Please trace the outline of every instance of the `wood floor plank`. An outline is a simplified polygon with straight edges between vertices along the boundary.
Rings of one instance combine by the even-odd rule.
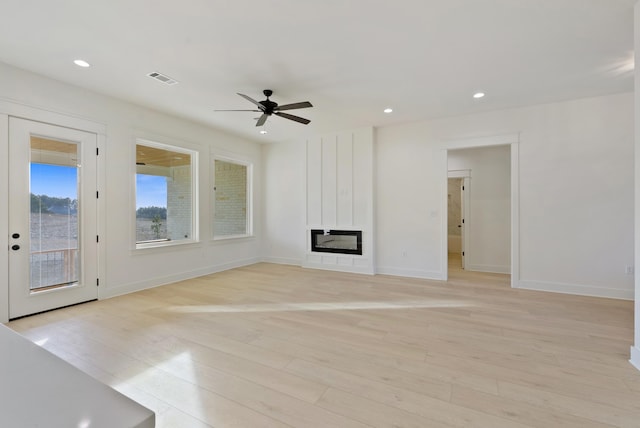
[[[636,413],[640,416],[640,397],[628,389],[620,390],[598,387],[572,377],[568,378],[559,378],[555,376],[543,375],[497,365],[492,362],[488,362],[466,358],[458,358],[451,355],[429,356],[427,360],[435,364],[457,367],[464,372],[479,373],[496,378],[498,382],[505,381],[538,389],[548,392],[555,392],[577,398],[582,400],[586,407],[593,402],[628,410]],[[635,377],[632,367],[629,371],[629,375]]]
[[[288,370],[313,379],[322,379],[337,390],[344,391],[359,397],[409,412],[427,419],[430,423],[444,425],[450,427],[481,427],[508,428],[513,427],[513,423],[505,419],[499,418],[450,403],[448,399],[440,399],[397,386],[392,386],[382,380],[372,380],[368,377],[356,375],[348,371],[339,370],[318,364],[311,363],[303,360],[293,360],[289,366]]]
[[[537,406],[554,409],[558,411],[594,421],[596,421],[613,426],[628,428],[637,427],[639,423],[637,412],[625,410],[611,406],[590,401],[588,405],[581,399],[558,393],[501,381],[499,384],[499,394],[510,399],[533,404]]]
[[[262,413],[257,412],[243,405],[207,390],[197,385],[168,374],[166,371],[152,368],[127,381],[127,383],[157,397],[170,404],[177,409],[205,423],[218,427],[290,427],[290,425],[275,420]]]
[[[221,370],[256,383],[268,386],[278,391],[312,402],[316,401],[327,388],[323,385],[306,380],[272,368],[268,366],[241,358],[198,343],[195,343],[181,337],[172,336],[159,341],[153,340],[146,340],[141,336],[137,336],[133,344],[122,332],[113,331],[99,335],[97,340],[102,342],[112,349],[126,349],[135,359],[151,366],[159,367],[163,362],[186,354],[190,361],[197,362],[204,365],[214,366]],[[110,329],[109,327],[95,324],[90,327],[94,333]]]
[[[640,373],[627,362],[633,338],[633,302],[514,289],[510,289],[508,275],[466,272],[452,268],[447,282],[379,275],[373,276],[305,269],[297,267],[261,263],[117,297],[62,309],[10,322],[8,326],[74,365],[157,412],[157,427],[302,427],[443,427],[512,428],[535,427],[640,427]]]
[[[450,425],[434,421],[397,408],[369,400],[365,398],[335,389],[329,388],[318,403],[318,405],[324,408],[361,422],[376,428],[422,428],[426,427],[441,428],[451,428]]]
[[[303,360],[348,371],[353,374],[362,373],[371,380],[373,374],[384,382],[384,378],[391,379],[401,373],[415,380],[422,380],[422,385],[430,385],[429,389],[419,389],[420,393],[435,397],[444,398],[449,396],[448,384],[457,384],[487,392],[498,394],[497,380],[467,373],[461,373],[457,370],[428,364],[424,362],[410,359],[394,358],[370,358],[353,353],[336,349],[328,352],[320,346],[310,346],[265,336],[251,343],[266,349],[277,349]]]
[[[448,411],[435,408],[428,412],[425,407],[413,407],[413,403],[408,404],[414,410],[424,412],[426,416],[368,399],[360,395],[352,394],[338,389],[330,388],[322,397],[318,404],[323,407],[361,421],[377,428],[421,428],[428,427],[441,428],[464,427],[477,428],[484,427],[507,428],[530,428],[530,425],[525,425],[514,422],[491,417],[486,417],[476,414],[476,418],[467,419],[469,412],[461,411],[462,415],[456,413],[454,408],[450,407]],[[446,422],[437,421],[443,418]]]
[[[497,396],[476,391],[466,388],[457,386],[453,388],[452,403],[506,419],[515,423],[523,423],[540,428],[556,427],[577,428],[611,428],[611,425],[576,416],[559,411],[530,404],[526,402],[515,400],[507,396]]]

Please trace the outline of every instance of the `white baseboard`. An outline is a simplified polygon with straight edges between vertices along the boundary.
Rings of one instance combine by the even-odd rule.
[[[269,263],[287,265],[301,266],[302,262],[301,259],[286,258],[278,257],[263,257],[261,260],[262,262]]]
[[[630,360],[629,360],[632,365],[639,370],[640,370],[640,348],[632,346],[631,349]]]
[[[610,298],[626,300],[634,300],[634,289],[619,289],[596,287],[587,285],[558,283],[551,282],[522,280],[516,282],[518,283],[516,288],[561,293],[588,296]]]
[[[251,265],[263,261],[259,258],[246,259],[195,270],[183,272],[177,274],[161,277],[153,278],[138,282],[111,287],[101,285],[99,288],[99,299],[105,299],[138,291],[189,279],[207,275],[235,268]]]
[[[511,274],[511,267],[509,266],[492,265],[470,264],[467,263],[465,269],[469,271],[474,271],[481,272],[492,273]]]
[[[437,280],[443,281],[445,279],[442,272],[429,271],[410,269],[406,269],[387,267],[378,267],[375,273],[380,274],[405,277],[424,279]]]

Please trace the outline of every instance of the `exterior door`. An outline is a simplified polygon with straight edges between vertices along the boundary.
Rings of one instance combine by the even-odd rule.
[[[16,118],[9,119],[9,316],[14,318],[91,300],[97,299],[97,156],[97,134]]]

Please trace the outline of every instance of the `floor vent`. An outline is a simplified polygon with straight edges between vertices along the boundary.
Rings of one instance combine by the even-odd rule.
[[[146,75],[165,84],[169,85],[173,85],[178,83],[179,82],[167,76],[157,72],[153,72]]]

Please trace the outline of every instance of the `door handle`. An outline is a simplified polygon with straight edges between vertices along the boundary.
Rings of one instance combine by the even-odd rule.
[[[13,233],[12,236],[13,239],[17,239],[20,238],[20,234],[18,233]]]
[[[15,251],[19,250],[20,248],[20,246],[16,244],[12,246],[11,249]]]

